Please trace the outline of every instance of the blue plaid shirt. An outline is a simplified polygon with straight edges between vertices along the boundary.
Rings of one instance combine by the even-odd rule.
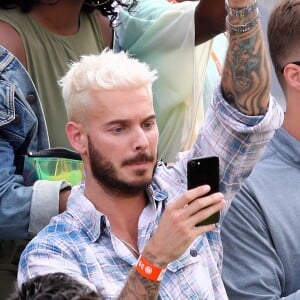
[[[249,174],[262,153],[264,145],[269,141],[275,130],[282,124],[283,112],[272,98],[267,112],[265,116],[245,116],[226,103],[222,96],[219,88],[216,92],[210,109],[207,113],[206,120],[192,149],[178,154],[178,160],[173,166],[167,167],[159,162],[152,183],[147,189],[149,200],[140,217],[138,228],[138,248],[141,253],[155,230],[166,205],[175,200],[186,191],[186,164],[188,159],[201,156],[216,155],[220,157],[220,187],[226,198],[227,206],[222,212],[220,225],[214,230],[197,238],[184,254],[169,265],[163,279],[159,299],[228,299],[221,279],[222,255],[222,249],[220,235],[220,227],[224,216],[241,183]],[[109,221],[105,215],[95,209],[94,205],[83,195],[84,185],[73,188],[66,212],[52,219],[50,224],[33,239],[22,254],[19,266],[18,282],[19,284],[35,276],[51,272],[65,272],[97,290],[106,299],[115,299],[120,292],[126,280],[130,269],[136,263],[137,259],[121,240],[112,233]]]

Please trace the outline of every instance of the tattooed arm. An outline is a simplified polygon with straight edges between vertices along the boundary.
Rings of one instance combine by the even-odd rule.
[[[135,267],[133,267],[130,272],[126,283],[121,293],[118,298],[119,299],[129,299],[134,300],[134,299],[138,300],[143,299],[152,300],[157,299],[158,296],[161,283],[160,281],[154,281],[147,279],[142,276],[136,271]]]
[[[254,22],[250,30],[246,32],[237,32],[228,26],[229,40],[229,45],[222,78],[222,88],[225,99],[233,106],[243,113],[249,115],[257,115],[265,113],[268,105],[270,88],[270,67],[261,29],[259,22]],[[257,16],[257,12],[255,11],[243,18],[239,16],[230,16],[228,20],[233,26],[237,25],[246,24],[254,20]],[[253,4],[253,0],[228,0],[230,7],[234,8],[238,8]]]

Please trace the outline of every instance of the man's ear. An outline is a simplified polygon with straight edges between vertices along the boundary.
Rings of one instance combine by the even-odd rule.
[[[66,126],[66,131],[69,141],[71,145],[75,150],[81,154],[85,153],[86,151],[86,136],[85,132],[81,123],[77,123],[72,121],[69,121]]]
[[[286,66],[284,70],[284,76],[287,83],[291,87],[300,91],[300,66],[298,66],[294,64],[291,63]]]

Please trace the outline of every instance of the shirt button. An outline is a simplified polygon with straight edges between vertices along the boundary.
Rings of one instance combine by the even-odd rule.
[[[194,249],[190,249],[190,254],[192,257],[196,257],[198,253],[196,252],[198,251]]]
[[[14,120],[13,119],[12,124],[16,125],[19,124],[21,119],[19,115],[17,114],[16,113]]]
[[[37,98],[33,95],[28,95],[27,98],[27,102],[28,100],[29,104],[31,104],[35,103],[36,99]]]

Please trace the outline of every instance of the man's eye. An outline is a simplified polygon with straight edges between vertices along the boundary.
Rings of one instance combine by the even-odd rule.
[[[116,128],[115,128],[112,130],[116,133],[121,133],[123,131],[123,127],[118,127]]]
[[[154,121],[151,121],[144,123],[143,127],[147,129],[149,129],[153,127],[155,123]]]

